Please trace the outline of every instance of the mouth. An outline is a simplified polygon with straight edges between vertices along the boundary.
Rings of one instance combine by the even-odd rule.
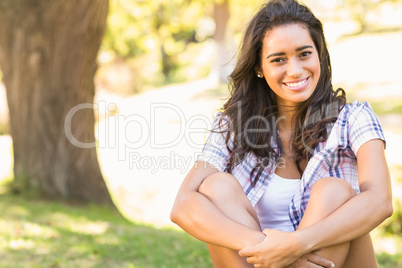
[[[308,77],[298,81],[286,82],[283,83],[285,86],[291,90],[300,90],[304,88],[307,84],[310,78],[311,77]]]

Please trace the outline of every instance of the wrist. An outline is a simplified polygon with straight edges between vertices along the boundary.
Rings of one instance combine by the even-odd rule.
[[[313,251],[314,249],[313,241],[308,236],[307,229],[300,229],[293,232],[295,245],[296,245],[297,254],[300,256],[304,255]]]
[[[242,248],[246,248],[247,247],[256,245],[262,242],[263,242],[266,237],[266,235],[260,231],[254,230],[249,236],[248,234],[248,238],[244,240],[244,244]]]

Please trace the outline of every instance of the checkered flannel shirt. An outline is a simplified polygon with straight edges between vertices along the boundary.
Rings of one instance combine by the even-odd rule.
[[[314,151],[313,155],[310,159],[299,183],[298,189],[295,193],[289,205],[289,217],[295,230],[296,230],[305,211],[310,195],[311,189],[315,182],[322,178],[329,177],[338,177],[348,182],[357,193],[359,193],[357,162],[356,154],[361,145],[372,139],[379,139],[385,142],[385,138],[379,121],[368,102],[355,102],[345,105],[343,109],[339,113],[337,121],[331,125],[330,131],[327,140],[318,144]],[[271,179],[271,175],[275,170],[277,163],[265,169],[254,187],[251,184],[251,172],[257,162],[257,157],[250,152],[243,161],[232,169],[232,174],[239,182],[252,205],[255,206],[265,191]],[[225,143],[225,133],[211,132],[198,159],[209,163],[222,172],[227,172],[227,165],[229,157],[229,152]],[[215,118],[214,125],[214,129],[219,129],[219,119],[220,113]],[[271,146],[277,150],[277,146],[272,139]],[[223,124],[227,124],[227,121],[223,121]]]

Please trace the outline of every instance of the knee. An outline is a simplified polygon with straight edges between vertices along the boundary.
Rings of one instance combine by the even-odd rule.
[[[232,196],[236,196],[236,193],[240,191],[243,192],[241,186],[237,180],[234,176],[228,173],[223,172],[219,172],[211,175],[204,179],[198,190],[198,192],[208,197],[213,197],[228,198]]]
[[[323,178],[317,181],[313,186],[311,192],[311,196],[320,199],[322,203],[336,204],[341,205],[356,195],[356,193],[350,185],[349,183],[342,179],[335,177],[326,177],[328,178]]]

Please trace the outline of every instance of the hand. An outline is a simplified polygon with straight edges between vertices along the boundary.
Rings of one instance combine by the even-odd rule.
[[[307,253],[309,254],[304,255],[291,264],[285,267],[286,268],[323,268],[321,267],[328,268],[332,268],[336,266],[330,261],[316,254],[312,253]]]
[[[270,268],[278,268],[285,267],[297,261],[303,254],[301,247],[295,234],[297,232],[284,232],[273,229],[265,229],[263,232],[267,237],[259,244],[245,248],[239,251],[239,255],[243,257],[247,257],[247,262],[254,265],[255,268],[269,267]]]

